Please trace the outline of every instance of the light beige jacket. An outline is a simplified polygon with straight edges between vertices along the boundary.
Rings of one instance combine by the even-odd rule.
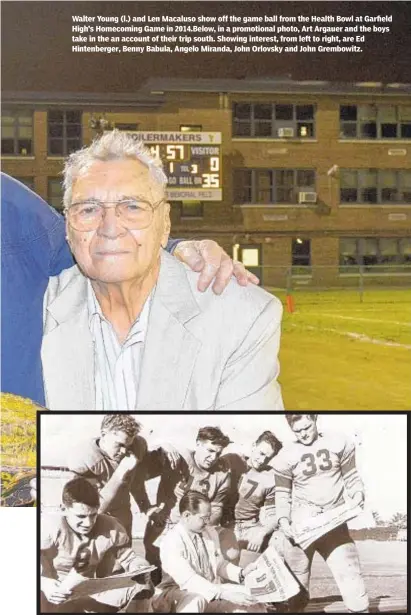
[[[213,583],[204,577],[199,567],[198,558],[194,544],[188,532],[181,522],[164,536],[160,545],[160,558],[162,563],[163,579],[158,588],[163,591],[176,587],[185,591],[203,596],[206,600],[210,601],[217,595],[220,578],[239,584],[239,576],[241,568],[224,560],[218,545],[218,539],[215,528],[206,528],[202,533],[204,543],[215,579]]]
[[[223,294],[217,297],[209,288],[204,294],[197,290],[198,273],[193,272],[167,253],[162,251],[160,272],[151,306],[140,372],[136,376],[138,383],[136,410],[283,410],[280,387],[277,381],[279,372],[278,357],[282,308],[280,301],[265,291],[252,285],[242,287],[233,279]],[[87,304],[87,280],[75,266],[50,279],[44,302],[44,332],[42,348],[42,358],[47,408],[54,410],[95,410],[94,360],[93,340],[89,328]]]

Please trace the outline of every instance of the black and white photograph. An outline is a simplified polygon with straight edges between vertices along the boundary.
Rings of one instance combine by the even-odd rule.
[[[38,609],[40,613],[192,613],[407,612],[407,418],[406,414],[311,413],[197,414],[69,413],[40,412],[38,418]]]

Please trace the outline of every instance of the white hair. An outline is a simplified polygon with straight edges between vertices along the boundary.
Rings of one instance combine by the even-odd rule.
[[[153,180],[164,190],[167,183],[167,178],[164,172],[162,163],[160,158],[153,156],[150,150],[144,145],[142,141],[135,139],[131,134],[114,129],[115,130],[105,132],[102,136],[98,137],[89,145],[69,155],[64,164],[63,177],[64,194],[63,201],[65,210],[70,206],[72,197],[72,190],[75,180],[81,175],[85,174],[93,163],[97,161],[106,161],[132,159],[139,161],[147,167]]]

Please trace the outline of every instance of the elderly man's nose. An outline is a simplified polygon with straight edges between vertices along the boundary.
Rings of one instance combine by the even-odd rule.
[[[105,236],[110,237],[115,237],[123,233],[126,229],[122,226],[120,217],[117,215],[116,208],[111,207],[109,208],[104,208],[102,214],[102,218],[98,227],[99,233]]]

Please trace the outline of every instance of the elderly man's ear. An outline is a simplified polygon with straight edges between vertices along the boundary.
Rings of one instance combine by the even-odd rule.
[[[170,204],[166,202],[163,206],[163,232],[161,244],[163,248],[166,248],[171,228],[170,211]]]

